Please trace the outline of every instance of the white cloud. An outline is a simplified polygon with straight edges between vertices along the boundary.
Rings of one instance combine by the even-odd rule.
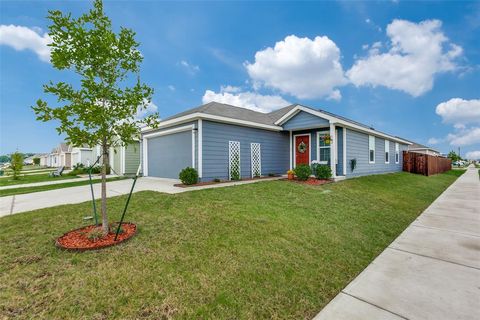
[[[444,123],[454,124],[457,129],[461,129],[465,128],[465,125],[471,123],[480,124],[480,99],[465,100],[460,98],[454,98],[444,102],[438,104],[436,108],[436,113],[441,116]]]
[[[40,59],[45,62],[50,62],[50,47],[47,46],[52,40],[47,33],[41,34],[41,29],[37,27],[30,28],[22,26],[10,25],[0,25],[0,45],[6,45],[11,47],[18,51],[29,50],[35,52]]]
[[[467,152],[465,156],[468,159],[472,160],[476,160],[480,159],[480,151],[469,151],[471,152]]]
[[[480,142],[480,127],[472,127],[472,128],[460,130],[454,133],[448,134],[446,139],[449,141],[450,145],[455,146],[466,146],[470,145],[477,144]]]
[[[150,101],[150,103],[148,103],[146,108],[141,110],[137,110],[136,118],[139,119],[141,119],[150,114],[154,113],[158,111],[158,106],[153,103],[153,101]]]
[[[431,138],[426,142],[430,145],[434,145],[439,144],[444,141],[441,139],[435,138]]]
[[[367,57],[357,60],[351,69],[347,71],[347,76],[354,85],[359,86],[369,85],[374,87],[381,86],[403,91],[415,97],[419,96],[433,88],[434,76],[440,72],[455,71],[458,67],[455,60],[464,52],[461,47],[450,42],[441,30],[441,20],[426,20],[419,23],[415,23],[404,20],[395,20],[387,26],[387,34],[391,40],[390,48],[386,53],[380,53],[379,47],[372,49]]]
[[[294,35],[290,35],[275,44],[274,48],[269,47],[255,53],[255,63],[245,63],[249,75],[254,82],[254,87],[266,86],[294,96],[303,99],[319,98],[324,97],[337,99],[341,97],[340,92],[335,88],[346,83],[340,59],[340,50],[332,40],[325,36],[318,36],[312,40],[308,38],[300,38]]]
[[[223,87],[218,93],[211,90],[206,90],[202,99],[203,103],[207,103],[213,101],[250,109],[255,111],[264,112],[270,112],[276,109],[289,105],[290,103],[279,96],[275,95],[262,95],[256,92],[249,92],[251,91],[242,92],[236,91],[232,93],[223,89],[227,87]],[[228,90],[235,87],[227,86]]]
[[[186,71],[192,75],[196,74],[200,69],[198,65],[195,65],[190,63],[185,60],[181,60],[179,63]]]
[[[171,85],[168,85],[168,89],[171,91],[175,91],[176,90],[175,86]]]

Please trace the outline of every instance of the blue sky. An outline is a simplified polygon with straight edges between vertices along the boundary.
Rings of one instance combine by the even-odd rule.
[[[240,105],[257,110],[268,111],[295,102],[330,111],[373,126],[377,129],[434,147],[444,152],[461,147],[462,156],[480,157],[480,2],[296,2],[195,2],[105,1],[105,10],[112,20],[115,28],[122,26],[135,29],[144,59],[141,76],[155,91],[152,108],[157,110],[163,118],[212,100]],[[79,15],[91,6],[87,1],[52,2],[0,1],[0,154],[18,150],[26,152],[46,152],[63,139],[55,130],[56,124],[37,122],[30,107],[39,98],[46,98],[41,85],[51,80],[73,80],[70,75],[53,69],[48,61],[47,10],[58,9]]]

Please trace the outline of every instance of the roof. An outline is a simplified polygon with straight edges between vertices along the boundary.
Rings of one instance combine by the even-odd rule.
[[[440,153],[439,151],[428,146],[423,145],[415,142],[411,141],[413,143],[409,146],[409,150],[416,150],[425,149],[434,151],[438,153]]]
[[[314,112],[319,112],[326,116],[332,117],[337,121],[343,122],[358,128],[365,129],[365,131],[373,132],[384,136],[388,136],[395,140],[408,141],[408,140],[381,132],[372,127],[333,113],[321,109],[317,109],[297,104],[293,104],[268,113],[264,113],[241,107],[215,102],[214,101],[182,112],[166,118],[160,121],[160,125],[165,122],[171,123],[178,119],[196,115],[199,116],[202,114],[244,121],[265,126],[270,126],[274,129],[281,130],[278,123],[287,120],[278,121],[286,116],[291,117],[288,115],[293,109],[301,107],[305,110],[311,110]],[[148,132],[150,128],[145,128]]]

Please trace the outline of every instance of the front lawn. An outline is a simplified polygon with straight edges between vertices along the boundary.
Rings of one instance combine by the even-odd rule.
[[[310,186],[284,181],[272,181],[231,187],[202,190],[173,195],[150,192],[134,193],[126,220],[136,222],[139,228],[138,235],[125,244],[96,252],[72,253],[59,250],[53,246],[54,239],[68,230],[82,226],[82,216],[91,215],[91,203],[61,206],[0,218],[0,314],[6,318],[93,319],[310,319],[318,312],[422,212],[429,204],[463,172],[452,171],[429,177],[406,173],[371,176],[320,186]],[[111,215],[118,220],[127,196],[108,199]]]
[[[7,186],[20,184],[35,183],[40,182],[53,181],[78,178],[78,176],[74,176],[63,174],[62,176],[58,177],[50,177],[48,172],[44,174],[22,175],[19,176],[17,180],[14,180],[12,176],[7,177],[0,179],[0,186]]]
[[[13,195],[24,194],[45,191],[57,189],[73,187],[87,185],[90,183],[89,180],[82,180],[78,181],[71,179],[65,179],[64,183],[46,185],[36,186],[29,186],[0,190],[0,197],[3,197]],[[129,177],[119,176],[121,177],[117,177],[107,178],[107,182],[125,179]],[[101,179],[95,178],[92,182],[92,184],[101,183]]]

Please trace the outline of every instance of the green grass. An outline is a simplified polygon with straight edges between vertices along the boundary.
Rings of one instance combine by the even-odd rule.
[[[14,180],[11,176],[4,178],[0,179],[0,186],[6,186],[22,184],[33,183],[41,182],[54,181],[69,179],[74,179],[79,177],[77,176],[73,176],[65,175],[65,174],[59,177],[50,177],[48,173],[44,173],[46,174],[26,175],[20,175],[17,180]]]
[[[28,187],[14,188],[10,189],[0,190],[0,197],[22,194],[51,190],[71,187],[87,185],[89,184],[89,180],[82,180],[80,181],[75,181],[49,185],[38,186]],[[125,179],[125,177],[116,177],[112,178],[108,178],[107,181],[113,181]],[[95,184],[101,182],[100,178],[92,181]]]
[[[62,206],[9,216],[0,219],[0,314],[17,319],[60,319],[64,318],[91,319],[310,319],[359,273],[390,243],[446,188],[463,172],[452,171],[429,177],[405,173],[364,177],[321,186],[310,186],[284,181],[270,181],[232,187],[201,190],[173,195],[150,192],[140,192],[133,195],[126,220],[138,223],[138,235],[125,244],[96,252],[72,253],[56,249],[53,244],[55,238],[67,231],[82,225],[82,217],[91,214],[91,203]],[[111,220],[118,220],[127,196],[108,199]]]

